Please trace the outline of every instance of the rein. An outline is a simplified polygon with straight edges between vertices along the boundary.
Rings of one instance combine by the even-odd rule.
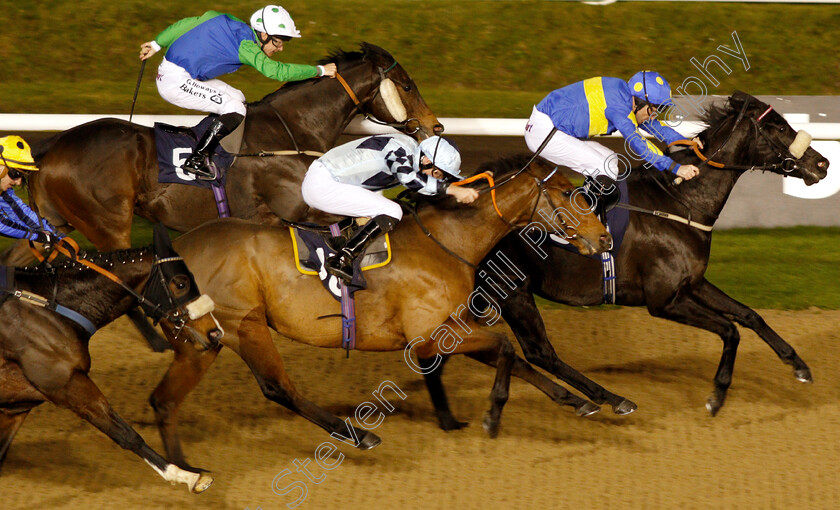
[[[528,164],[512,176],[495,185],[492,175],[488,172],[483,172],[449,185],[460,186],[482,179],[488,180],[489,188],[479,191],[479,195],[490,191],[494,208],[499,218],[512,228],[516,228],[501,212],[496,202],[495,190],[513,179],[527,169]],[[449,255],[472,268],[477,269],[476,265],[468,261],[446,246],[434,236],[422,222],[415,208],[405,202],[399,201],[403,208],[409,211],[425,235],[433,241]],[[546,182],[559,170],[557,166],[543,179],[534,178],[535,184],[540,191],[530,215],[528,223],[530,224],[537,209],[540,196],[544,196],[553,210],[557,209],[551,199],[545,186]],[[560,215],[557,219],[563,227],[565,239],[574,239],[578,236],[577,231],[566,223],[564,218]],[[575,231],[573,235],[567,235],[566,231]]]

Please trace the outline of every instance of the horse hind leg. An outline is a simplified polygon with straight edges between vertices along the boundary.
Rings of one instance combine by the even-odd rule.
[[[1,471],[10,446],[17,432],[25,419],[29,415],[29,410],[12,414],[6,414],[0,410],[0,469]]]
[[[364,450],[372,448],[381,443],[381,439],[372,432],[353,427],[349,419],[342,420],[308,400],[299,394],[285,371],[284,365],[279,353],[274,345],[263,313],[255,310],[241,322],[238,332],[239,338],[238,353],[250,368],[266,398],[282,405],[309,420],[327,431],[335,438]]]
[[[87,375],[81,372],[75,372],[65,386],[59,390],[50,392],[47,397],[55,404],[69,409],[107,435],[122,448],[132,451],[139,456],[167,481],[186,484],[191,492],[199,493],[209,488],[213,481],[212,475],[182,469],[168,462],[148,445],[136,431],[115,412],[99,389]]]

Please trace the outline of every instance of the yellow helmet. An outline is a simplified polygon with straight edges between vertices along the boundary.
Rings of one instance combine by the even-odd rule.
[[[16,135],[12,135],[0,138],[0,161],[6,168],[14,168],[25,171],[37,171],[39,170],[34,161],[29,144],[22,138]],[[8,172],[5,168],[0,174],[0,178]]]

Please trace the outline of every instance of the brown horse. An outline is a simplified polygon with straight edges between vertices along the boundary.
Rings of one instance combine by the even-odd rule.
[[[558,174],[548,181],[553,169],[538,160],[517,175],[510,171],[498,177],[504,183],[496,186],[498,206],[506,221],[499,220],[489,192],[469,206],[449,206],[452,201],[419,210],[416,222],[406,218],[390,236],[395,259],[386,267],[366,273],[369,289],[357,294],[357,349],[369,351],[406,350],[406,359],[414,370],[421,370],[411,359],[410,352],[426,358],[444,353],[464,353],[497,368],[490,409],[483,423],[490,436],[497,434],[502,408],[507,399],[510,371],[540,388],[556,402],[577,407],[579,414],[588,414],[598,408],[548,380],[518,358],[506,336],[475,324],[466,308],[479,309],[480,296],[473,292],[475,266],[504,235],[519,227],[537,225],[538,211],[561,211],[555,204],[568,208],[573,185]],[[210,222],[176,239],[176,247],[194,269],[197,281],[217,298],[216,315],[228,332],[222,343],[237,352],[249,366],[266,397],[293,410],[338,437],[356,436],[355,445],[363,449],[375,446],[381,440],[369,431],[353,427],[300,395],[286,373],[282,359],[273,344],[269,327],[293,340],[321,347],[342,348],[341,321],[334,318],[317,319],[319,315],[341,312],[339,304],[328,295],[317,278],[303,276],[296,270],[289,231],[230,219]],[[199,353],[194,349],[176,346],[176,359],[150,399],[170,461],[187,468],[176,430],[178,408],[189,391],[197,384],[218,353],[218,348]],[[587,254],[607,249],[613,241],[605,229],[591,214],[574,227],[566,227],[570,242]],[[439,243],[426,236],[423,225]]]
[[[103,327],[140,302],[151,318],[162,321],[173,337],[182,332],[177,344],[192,346],[195,342],[205,345],[216,345],[223,334],[212,314],[212,301],[200,295],[194,280],[182,259],[173,250],[161,228],[156,234],[154,249],[144,248],[80,257],[60,265],[15,270],[16,289],[23,292],[21,300],[10,298],[0,309],[0,423],[0,467],[16,433],[32,408],[46,401],[71,410],[106,434],[121,447],[133,451],[168,481],[186,483],[192,492],[202,492],[213,482],[213,477],[195,471],[187,472],[171,464],[146,444],[140,435],[112,409],[105,397],[88,375],[91,364],[88,346],[90,331]],[[54,303],[70,307],[84,318],[76,322],[47,308],[25,302],[38,296],[49,296]],[[89,262],[106,267],[111,275],[104,275],[87,269],[81,264]],[[88,332],[79,324],[87,324]]]
[[[102,119],[75,127],[34,146],[33,153],[40,168],[29,180],[29,190],[41,214],[58,227],[78,230],[100,250],[129,249],[132,218],[136,214],[180,232],[188,230],[218,216],[211,191],[193,186],[159,183],[155,141],[152,129],[115,119]],[[324,59],[335,63],[359,102],[359,107],[337,79],[322,78],[290,83],[248,107],[241,150],[243,154],[294,149],[323,152],[333,147],[348,124],[357,114],[364,113],[422,138],[442,132],[443,128],[426,104],[409,75],[388,52],[376,46],[363,43],[359,52],[338,52]],[[239,157],[228,172],[226,189],[232,216],[276,225],[281,217],[298,221],[308,215],[308,208],[300,196],[300,185],[312,157],[295,155],[276,157]],[[395,119],[403,112],[392,113],[380,90],[387,79],[405,110],[406,119]]]

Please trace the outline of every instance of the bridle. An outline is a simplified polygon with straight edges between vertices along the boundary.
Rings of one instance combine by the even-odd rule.
[[[780,162],[769,164],[765,162],[760,165],[737,165],[725,164],[714,161],[713,158],[728,144],[735,132],[739,123],[745,116],[751,99],[748,95],[726,139],[715,151],[710,157],[703,155],[696,142],[689,140],[678,140],[669,144],[669,147],[675,145],[683,145],[690,146],[702,162],[697,166],[706,165],[720,169],[742,170],[749,171],[753,170],[770,171],[776,171],[780,170],[787,173],[800,168],[799,163],[801,157],[796,157],[791,151],[790,146],[785,146],[768,135],[762,127],[761,120],[774,109],[770,105],[758,118],[747,117],[755,131],[755,139],[761,138],[773,148]]]
[[[336,72],[335,76],[346,92],[354,104],[354,106],[361,115],[367,120],[379,125],[391,127],[399,130],[407,134],[414,134],[422,128],[419,119],[413,118],[407,118],[405,121],[392,123],[381,121],[372,116],[364,110],[360,101],[350,86],[340,73]],[[395,59],[392,64],[386,68],[375,66],[380,78],[380,84],[386,80],[386,74],[397,66],[397,62]],[[377,87],[371,99],[372,101],[380,92],[380,87]],[[409,129],[409,123],[415,122],[417,126],[413,129]]]
[[[45,259],[30,242],[30,247],[40,262],[48,264],[54,260],[58,254],[63,254],[71,261],[93,270],[119,285],[137,300],[147,315],[156,323],[163,319],[172,323],[175,339],[186,326],[188,321],[196,319],[202,315],[196,315],[196,310],[201,306],[206,306],[207,296],[195,296],[187,302],[174,296],[168,285],[164,267],[171,267],[176,264],[184,265],[183,259],[179,256],[160,258],[156,255],[146,284],[143,293],[139,294],[116,275],[91,261],[86,259],[84,255],[80,256],[78,244],[71,238],[65,237],[53,246],[53,252]],[[162,290],[163,297],[169,303],[162,303],[151,294],[156,291],[159,286]],[[170,272],[180,275],[176,269]]]

